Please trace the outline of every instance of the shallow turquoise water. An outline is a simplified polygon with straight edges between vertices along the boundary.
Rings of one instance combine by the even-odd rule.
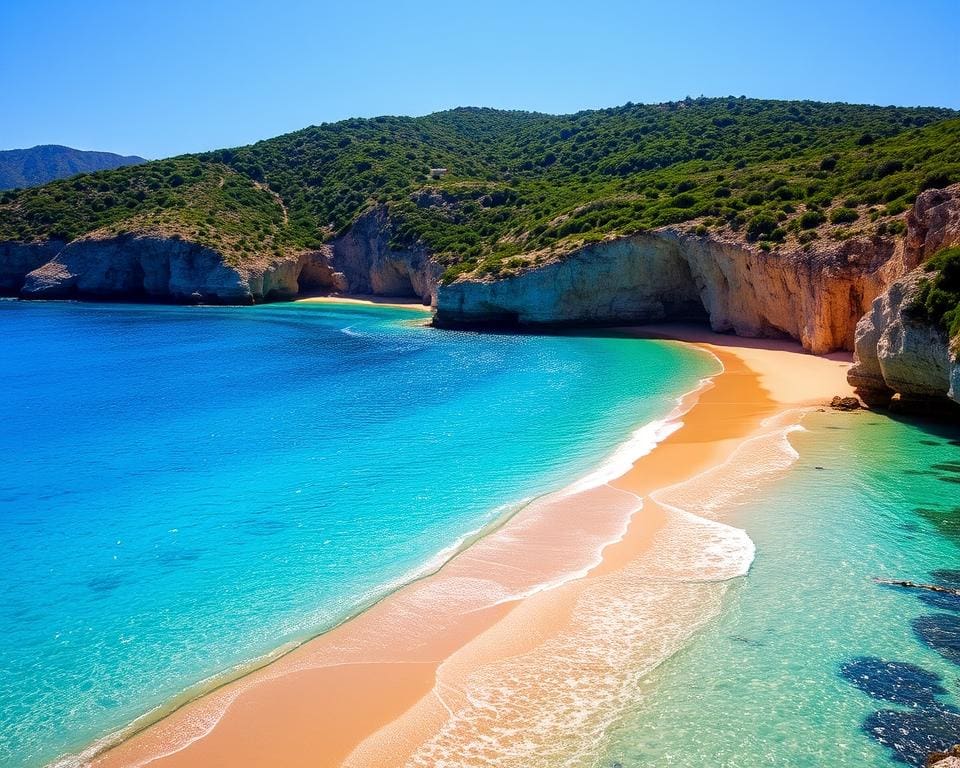
[[[0,766],[37,766],[109,733],[199,681],[330,626],[374,599],[444,549],[525,498],[560,485],[599,462],[640,425],[668,414],[677,396],[717,369],[713,359],[668,343],[611,338],[477,335],[429,330],[405,310],[323,305],[275,305],[246,308],[187,308],[0,301],[0,535],[4,556],[0,590]]]
[[[960,741],[960,599],[924,591],[897,589],[876,584],[874,578],[960,584],[960,430],[903,423],[879,415],[818,413],[804,419],[806,430],[790,437],[801,457],[788,474],[722,520],[747,531],[758,548],[752,570],[725,595],[723,614],[691,644],[648,676],[637,692],[635,708],[617,728],[599,765],[746,768],[765,766],[877,768],[919,763],[930,748]],[[900,663],[912,664],[940,679],[933,678]]]

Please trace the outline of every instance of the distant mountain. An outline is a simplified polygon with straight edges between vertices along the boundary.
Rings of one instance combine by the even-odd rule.
[[[0,151],[0,190],[36,186],[81,173],[112,169],[147,162],[144,158],[137,156],[123,156],[107,152],[85,151],[58,145],[42,145],[27,149]]]

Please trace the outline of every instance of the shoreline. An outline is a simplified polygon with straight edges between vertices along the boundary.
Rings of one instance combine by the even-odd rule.
[[[448,560],[439,570],[412,581],[345,622],[242,677],[226,683],[186,704],[90,761],[95,766],[240,764],[247,765],[397,765],[428,739],[447,730],[464,705],[467,680],[475,673],[535,653],[571,628],[579,609],[578,602],[594,586],[643,565],[652,574],[665,567],[656,560],[658,539],[674,528],[693,525],[696,535],[728,537],[739,547],[737,562],[722,564],[704,578],[720,583],[746,572],[754,553],[745,534],[684,512],[666,492],[709,472],[719,470],[773,418],[787,410],[817,405],[850,390],[843,377],[846,360],[817,358],[797,351],[799,345],[723,336],[684,326],[651,326],[623,331],[639,337],[666,338],[695,346],[715,356],[724,369],[681,400],[667,433],[622,475],[576,491],[574,485],[534,501]],[[487,722],[451,736],[454,745],[482,734]],[[657,600],[651,601],[648,619],[657,620]],[[790,429],[790,419],[772,432]]]
[[[383,297],[367,295],[336,294],[309,296],[294,299],[291,303],[298,304],[342,304],[376,306],[417,311],[423,313],[432,313],[431,305],[426,305],[420,299],[399,297]]]

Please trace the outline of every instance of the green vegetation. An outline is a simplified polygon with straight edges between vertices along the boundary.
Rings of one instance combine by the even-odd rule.
[[[386,117],[321,125],[251,145],[77,177],[31,190],[0,194],[0,239],[74,238],[91,232],[146,231],[180,235],[213,246],[233,262],[313,247],[347,230],[360,214],[379,204],[389,208],[397,247],[425,246],[447,267],[446,280],[464,273],[502,275],[559,256],[585,243],[682,223],[692,231],[756,240],[768,249],[779,243],[806,244],[831,236],[825,222],[845,225],[832,236],[896,234],[903,213],[922,189],[960,181],[960,121],[953,111],[725,98],[698,99],[659,105],[633,105],[561,116],[465,107],[420,118]],[[441,181],[427,178],[429,167],[448,167],[451,173]]]
[[[936,273],[932,278],[921,281],[918,294],[910,308],[910,313],[916,318],[930,323],[939,327],[953,339],[960,337],[960,247],[953,247],[941,251],[929,260],[924,267],[928,273]]]

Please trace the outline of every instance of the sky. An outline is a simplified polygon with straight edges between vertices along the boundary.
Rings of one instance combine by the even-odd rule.
[[[800,0],[630,1],[454,0],[354,0],[339,2],[296,0],[0,0],[0,150],[53,143],[155,158],[244,144],[323,122],[385,114],[419,115],[465,105],[564,113],[634,102],[660,102],[702,95],[960,107],[960,0]]]

